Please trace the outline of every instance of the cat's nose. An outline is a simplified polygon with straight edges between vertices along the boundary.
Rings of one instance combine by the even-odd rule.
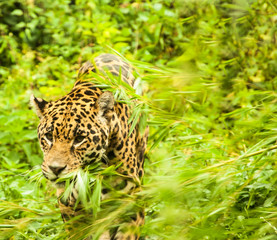
[[[58,166],[51,166],[50,164],[49,168],[57,177],[66,167],[66,165]]]

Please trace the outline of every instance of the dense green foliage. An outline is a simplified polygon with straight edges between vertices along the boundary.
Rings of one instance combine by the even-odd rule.
[[[117,51],[132,62],[144,83],[145,97],[141,99],[148,107],[143,109],[148,115],[150,133],[145,166],[144,187],[140,197],[146,208],[146,222],[141,234],[149,239],[277,239],[277,204],[276,136],[277,32],[277,3],[272,0],[181,0],[123,1],[101,0],[90,1],[80,0],[71,1],[29,0],[1,0],[0,5],[0,178],[0,239],[65,239],[64,228],[57,205],[54,188],[41,175],[40,167],[42,156],[36,136],[37,117],[29,107],[29,98],[32,92],[37,96],[50,100],[56,99],[70,91],[76,78],[78,69],[82,63],[103,52]]]

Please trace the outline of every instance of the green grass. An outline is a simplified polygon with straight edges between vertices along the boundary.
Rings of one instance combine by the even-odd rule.
[[[70,91],[77,76],[77,71],[81,64],[103,52],[117,51],[132,63],[142,84],[145,94],[141,99],[133,91],[121,89],[115,93],[122,97],[126,93],[136,98],[141,103],[134,113],[134,121],[141,112],[146,113],[150,132],[146,156],[144,186],[136,201],[146,207],[146,221],[141,234],[150,240],[171,239],[277,239],[277,205],[276,136],[277,32],[276,24],[277,6],[273,0],[205,1],[122,1],[39,1],[7,0],[0,3],[0,196],[0,239],[66,239],[66,234],[57,204],[54,187],[43,178],[39,167],[42,157],[36,134],[37,118],[29,106],[29,98],[31,93],[49,100],[57,99]],[[116,215],[109,215],[108,219],[90,225],[88,231],[96,228],[100,232],[115,219]],[[127,211],[130,205],[119,205],[115,213]],[[91,193],[94,200],[98,197]],[[93,208],[99,209],[96,203]]]

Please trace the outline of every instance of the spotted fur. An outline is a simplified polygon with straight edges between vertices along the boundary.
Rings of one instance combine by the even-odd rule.
[[[116,76],[120,76],[126,83],[133,87],[134,83],[134,78],[130,65],[117,56],[110,54],[103,54],[94,59],[94,63],[87,62],[80,68],[77,80],[71,92],[57,101],[50,102],[31,96],[31,102],[35,109],[40,121],[38,128],[38,137],[44,156],[42,167],[42,172],[47,179],[54,181],[73,171],[92,163],[99,162],[106,166],[121,164],[118,171],[129,179],[125,185],[125,189],[129,193],[139,186],[143,175],[144,154],[147,138],[147,130],[143,136],[141,136],[137,127],[129,134],[131,124],[127,122],[130,117],[130,109],[128,105],[120,102],[115,102],[112,93],[108,92],[103,92],[102,88],[97,87],[90,81],[83,80],[83,77],[90,72],[107,71]],[[78,189],[75,189],[67,201],[58,200],[64,220],[79,214],[74,207],[78,193]],[[119,230],[111,236],[107,232],[99,239],[138,239],[138,235],[124,233]],[[143,216],[139,212],[134,222],[140,225],[143,221]],[[57,185],[57,195],[60,196],[64,190],[63,186]],[[117,182],[127,181],[122,177],[118,177]]]

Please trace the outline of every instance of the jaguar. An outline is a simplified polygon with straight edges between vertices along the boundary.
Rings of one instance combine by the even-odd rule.
[[[43,153],[42,173],[47,179],[56,184],[59,208],[65,222],[76,216],[81,212],[82,206],[76,207],[76,200],[78,197],[78,188],[74,189],[66,201],[61,197],[65,190],[65,186],[57,181],[66,175],[91,164],[98,163],[105,168],[112,166],[117,166],[116,170],[119,174],[113,183],[123,184],[128,195],[139,190],[144,172],[144,155],[146,147],[148,132],[147,127],[143,133],[139,130],[138,124],[133,128],[129,120],[131,116],[132,109],[127,103],[120,101],[115,101],[114,95],[111,91],[107,91],[98,84],[93,81],[97,73],[103,79],[105,78],[110,79],[112,74],[116,78],[134,88],[135,79],[132,66],[117,55],[104,53],[97,57],[91,62],[89,61],[83,64],[79,70],[77,79],[71,92],[56,101],[48,101],[31,95],[30,102],[40,120],[37,130],[39,142]],[[104,232],[99,238],[101,240],[115,239],[120,240],[130,240],[139,239],[139,235],[138,231],[134,231],[134,227],[123,229],[117,228],[116,230]],[[144,223],[144,214],[141,210],[127,223],[131,226],[138,226]],[[93,74],[91,78],[86,78],[89,74]]]

